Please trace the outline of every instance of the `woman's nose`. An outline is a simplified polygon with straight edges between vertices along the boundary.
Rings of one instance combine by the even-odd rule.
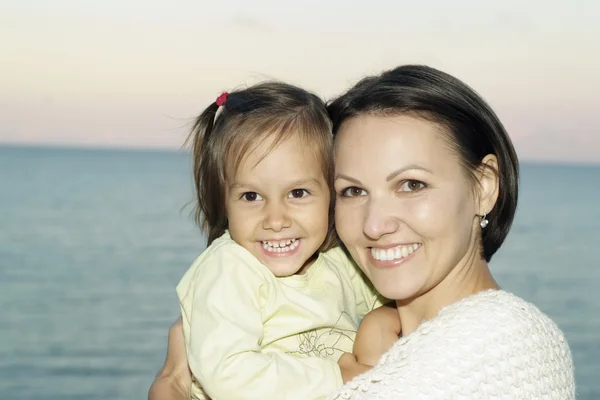
[[[397,217],[397,204],[393,204],[393,202],[382,199],[370,199],[368,204],[363,226],[363,233],[371,239],[376,240],[387,234],[393,233],[397,231],[400,225],[400,222]]]

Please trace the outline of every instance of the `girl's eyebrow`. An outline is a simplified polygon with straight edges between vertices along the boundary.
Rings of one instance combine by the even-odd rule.
[[[334,180],[343,179],[354,183],[358,185],[359,185],[363,184],[358,180],[356,179],[343,174],[336,174],[334,178]]]
[[[303,186],[314,185],[319,186],[320,182],[318,179],[314,178],[310,178],[306,179],[300,179],[296,181],[291,182],[290,186],[300,187]]]
[[[312,185],[319,186],[320,182],[317,178],[308,178],[306,179],[301,179],[294,181],[290,182],[288,186],[293,187],[297,187],[308,186]],[[237,189],[255,189],[255,186],[251,184],[242,182],[234,182],[229,186],[230,190]]]
[[[244,183],[237,182],[233,182],[229,187],[230,190],[237,189],[253,189],[254,187],[252,185]]]

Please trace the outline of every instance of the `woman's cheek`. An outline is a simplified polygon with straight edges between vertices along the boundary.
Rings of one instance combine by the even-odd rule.
[[[403,207],[405,207],[405,221],[413,230],[424,234],[437,231],[440,226],[443,226],[449,212],[448,205],[441,199],[430,194],[414,198],[410,201],[404,202]]]

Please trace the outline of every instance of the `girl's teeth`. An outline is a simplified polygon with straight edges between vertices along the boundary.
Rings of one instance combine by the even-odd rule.
[[[410,245],[403,245],[388,249],[383,249],[371,248],[371,254],[373,258],[379,261],[392,261],[408,257],[411,254],[419,248],[420,244],[412,244]]]
[[[283,253],[288,252],[293,250],[299,246],[299,241],[296,239],[286,239],[288,240],[274,241],[262,241],[262,245],[265,250],[269,252],[279,253]]]

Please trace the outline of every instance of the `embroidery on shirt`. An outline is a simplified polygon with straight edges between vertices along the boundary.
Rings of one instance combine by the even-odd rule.
[[[354,337],[355,331],[351,329],[341,329],[336,326],[344,316],[351,318],[346,312],[342,312],[333,327],[326,329],[321,328],[304,332],[298,335],[298,342],[299,340],[298,350],[287,352],[290,354],[300,354],[308,356],[326,357],[331,356],[337,352],[342,353],[346,351],[336,346],[342,339],[354,341]]]

